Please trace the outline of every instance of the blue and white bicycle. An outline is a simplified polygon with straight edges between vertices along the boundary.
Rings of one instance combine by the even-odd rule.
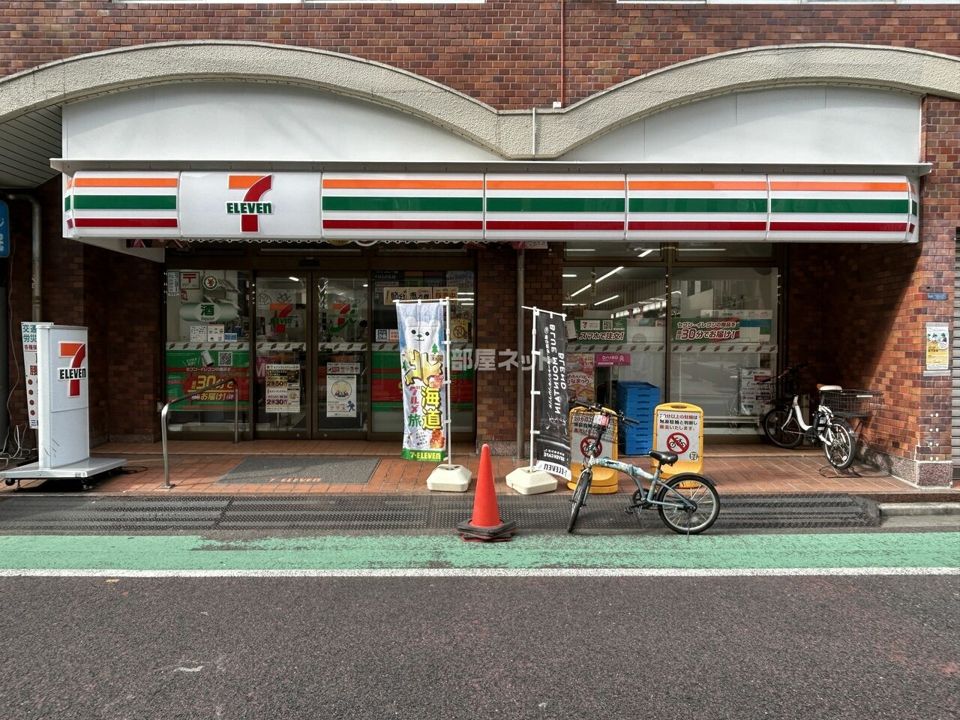
[[[657,507],[661,519],[670,530],[683,534],[699,534],[711,527],[719,515],[720,499],[712,481],[707,477],[693,473],[683,473],[661,480],[661,469],[676,462],[679,458],[675,453],[652,451],[648,455],[658,462],[655,471],[651,474],[638,466],[620,461],[598,457],[603,436],[609,427],[611,418],[616,417],[621,423],[640,424],[615,410],[600,405],[576,404],[594,412],[591,437],[583,445],[583,468],[571,498],[572,507],[567,530],[572,533],[581,508],[585,505],[592,481],[594,467],[611,468],[632,478],[637,488],[626,511],[630,513]],[[650,482],[646,489],[643,485],[643,480]]]

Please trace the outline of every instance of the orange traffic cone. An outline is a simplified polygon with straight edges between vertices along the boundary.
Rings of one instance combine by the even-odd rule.
[[[510,540],[516,526],[514,520],[506,523],[501,521],[498,509],[489,446],[485,443],[482,448],[475,492],[475,499],[471,521],[458,524],[457,528],[463,540],[478,541],[501,541]]]

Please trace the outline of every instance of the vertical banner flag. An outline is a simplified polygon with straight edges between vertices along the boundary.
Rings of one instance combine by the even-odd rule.
[[[446,314],[446,302],[434,301],[397,303],[404,416],[404,432],[402,456],[407,459],[442,463],[446,458],[446,399],[447,387],[444,383],[448,370],[445,366]]]
[[[571,459],[568,432],[568,400],[565,357],[566,349],[566,328],[563,316],[549,313],[535,312],[536,332],[536,344],[540,354],[536,370],[536,388],[539,392],[539,416],[534,444],[535,467],[566,479],[571,480],[570,463]]]

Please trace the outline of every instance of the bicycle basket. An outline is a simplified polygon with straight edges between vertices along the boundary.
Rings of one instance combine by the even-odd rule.
[[[882,404],[882,392],[863,389],[845,389],[840,391],[834,390],[824,391],[821,395],[821,404],[827,407],[836,415],[846,417],[867,418],[879,410]]]

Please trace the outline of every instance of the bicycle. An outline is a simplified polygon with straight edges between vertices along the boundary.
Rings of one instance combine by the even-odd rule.
[[[593,426],[596,436],[589,439],[584,446],[584,468],[579,477],[571,498],[572,506],[567,531],[572,532],[581,509],[586,503],[592,481],[594,467],[609,468],[628,475],[637,486],[626,512],[631,513],[656,507],[663,523],[674,532],[684,534],[699,534],[710,528],[717,519],[720,509],[720,498],[710,478],[694,473],[683,473],[661,480],[661,469],[678,461],[678,454],[653,450],[647,455],[657,461],[655,472],[651,474],[638,466],[620,461],[598,457],[603,436],[609,427],[611,416],[626,424],[640,424],[622,413],[602,406],[577,403],[576,405],[594,411]],[[645,489],[642,480],[650,481],[649,487]]]
[[[832,397],[842,397],[844,393],[843,388],[837,385],[816,385],[821,396],[819,404],[813,414],[811,424],[805,421],[799,402],[799,395],[795,393],[789,407],[781,406],[773,408],[764,415],[761,425],[765,436],[775,445],[785,448],[794,448],[801,444],[804,438],[810,436],[821,443],[827,460],[835,468],[839,470],[847,469],[852,463],[856,453],[856,433],[845,417],[838,416],[827,402]]]

